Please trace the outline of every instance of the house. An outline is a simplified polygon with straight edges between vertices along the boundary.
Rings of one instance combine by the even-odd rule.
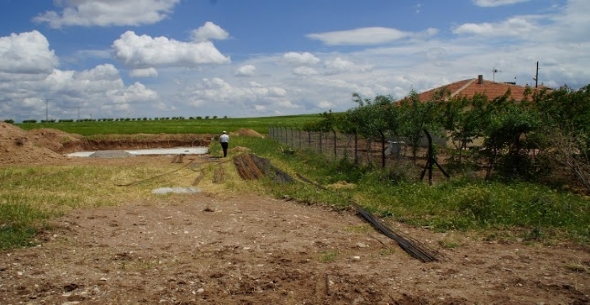
[[[489,100],[493,100],[495,98],[503,96],[509,89],[511,98],[519,101],[525,99],[525,92],[529,87],[533,92],[542,88],[547,88],[541,85],[537,88],[517,85],[513,83],[502,83],[485,80],[483,79],[483,75],[479,75],[477,78],[458,81],[450,84],[426,91],[418,94],[419,101],[427,101],[431,99],[435,93],[445,88],[450,92],[450,98],[458,96],[472,97],[477,94],[486,94]]]

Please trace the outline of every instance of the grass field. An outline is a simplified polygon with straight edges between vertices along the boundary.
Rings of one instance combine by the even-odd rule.
[[[264,134],[268,133],[269,126],[276,126],[295,127],[302,128],[306,123],[317,121],[321,119],[320,115],[315,114],[313,115],[300,115],[250,118],[222,118],[171,120],[147,120],[125,121],[99,121],[77,122],[22,123],[16,125],[25,130],[44,128],[51,128],[86,136],[102,134],[133,134],[137,133],[156,134],[162,133],[169,134],[185,134],[189,133],[204,134],[218,134],[225,129],[229,132],[242,128],[252,129],[259,133]]]
[[[333,161],[309,151],[297,151],[292,155],[283,154],[281,144],[265,138],[233,137],[232,146],[246,147],[259,156],[270,159],[275,166],[292,175],[299,173],[327,187],[325,191],[307,183],[278,184],[262,180],[253,182],[231,181],[224,184],[225,191],[256,191],[280,198],[287,196],[306,204],[326,204],[343,208],[353,200],[375,214],[440,231],[454,230],[479,232],[487,239],[520,239],[529,241],[550,243],[563,240],[569,240],[583,244],[590,244],[590,198],[545,186],[524,182],[508,183],[468,179],[458,177],[429,186],[410,173],[405,181],[392,181],[391,174],[376,167],[361,168],[343,161]],[[168,172],[170,163],[136,167],[66,166],[12,165],[0,169],[0,248],[27,246],[37,230],[43,229],[46,220],[72,209],[116,205],[126,202],[150,201],[150,190],[159,184],[154,180],[131,189],[116,187],[116,183],[134,181]],[[222,130],[231,131],[240,128],[252,129],[265,134],[269,125],[301,127],[307,122],[319,119],[319,116],[290,116],[268,118],[163,121],[100,122],[27,124],[21,127],[28,129],[46,127],[84,135],[146,133],[204,133],[217,134]],[[220,146],[212,142],[210,155],[219,155]],[[232,170],[233,163],[227,161],[228,170]]]

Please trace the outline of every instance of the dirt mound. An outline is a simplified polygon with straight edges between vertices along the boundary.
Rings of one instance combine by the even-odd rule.
[[[248,129],[241,128],[231,133],[233,135],[242,136],[257,137],[262,138],[265,137],[261,134],[255,131],[256,130]]]
[[[55,152],[59,152],[63,150],[65,145],[70,146],[74,143],[80,142],[84,137],[80,135],[75,134],[71,134],[60,130],[44,128],[30,130],[28,133],[36,145],[48,148]]]
[[[18,127],[14,125],[3,122],[0,122],[0,164],[31,163],[45,162],[50,161],[64,159],[65,157],[58,153],[35,142],[35,137]]]

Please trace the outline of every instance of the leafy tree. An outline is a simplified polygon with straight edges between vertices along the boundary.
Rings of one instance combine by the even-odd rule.
[[[529,177],[534,174],[531,161],[531,156],[528,151],[525,143],[527,139],[527,135],[533,133],[539,129],[541,123],[536,112],[532,111],[527,105],[510,98],[510,91],[507,91],[505,95],[494,99],[489,105],[489,121],[484,121],[486,125],[485,132],[484,150],[488,159],[488,168],[487,177],[489,178],[492,171],[497,167],[502,176],[517,177]]]
[[[424,129],[434,130],[438,129],[434,114],[435,106],[435,100],[439,100],[441,96],[436,94],[434,98],[429,101],[420,101],[418,94],[413,89],[407,97],[399,102],[401,107],[399,115],[400,121],[400,133],[404,136],[408,138],[414,160],[416,160],[418,150],[420,146],[420,143],[424,135],[423,132]]]
[[[578,182],[590,191],[590,123],[590,84],[576,91],[566,86],[553,91],[542,90],[533,94],[533,104],[536,108],[543,123],[542,134],[546,136],[545,142],[550,143],[551,149],[545,152],[551,161],[566,168]]]

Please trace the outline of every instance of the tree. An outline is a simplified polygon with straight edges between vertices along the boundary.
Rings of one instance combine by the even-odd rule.
[[[399,114],[400,126],[399,126],[401,134],[409,139],[413,157],[416,161],[417,154],[423,135],[423,129],[427,129],[434,130],[438,129],[434,115],[435,103],[433,100],[422,102],[417,94],[413,89],[407,97],[399,102],[401,107]],[[435,94],[435,100],[439,99],[440,96]]]

